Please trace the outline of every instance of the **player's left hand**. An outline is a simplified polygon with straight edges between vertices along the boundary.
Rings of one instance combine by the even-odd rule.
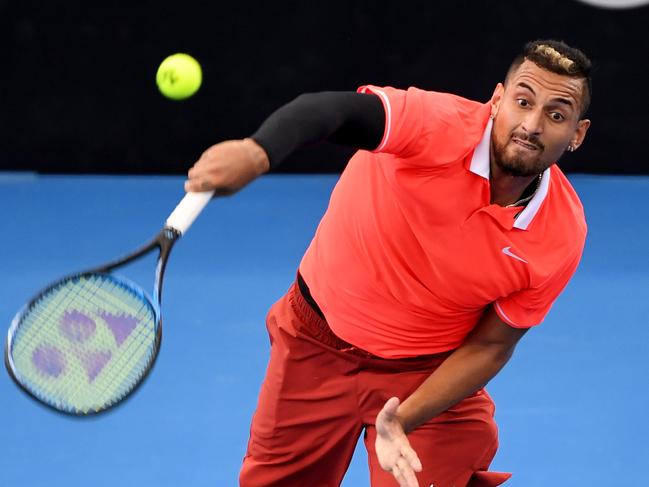
[[[403,428],[397,417],[397,411],[399,404],[399,398],[391,397],[386,403],[377,416],[376,421],[377,438],[375,444],[376,453],[381,467],[385,470],[391,472],[401,487],[420,487],[415,474],[423,469],[415,450],[411,447]]]

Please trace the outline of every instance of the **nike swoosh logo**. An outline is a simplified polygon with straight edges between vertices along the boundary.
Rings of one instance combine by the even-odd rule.
[[[502,249],[502,252],[506,255],[511,257],[524,263],[528,264],[528,262],[527,261],[511,252],[511,246],[507,246]]]

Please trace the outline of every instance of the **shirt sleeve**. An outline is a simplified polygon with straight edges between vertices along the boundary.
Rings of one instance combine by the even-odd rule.
[[[567,285],[577,268],[581,257],[581,250],[577,255],[571,259],[552,276],[538,286],[521,290],[499,299],[494,304],[494,308],[499,317],[511,326],[517,328],[530,328],[541,323],[551,308],[553,303]]]
[[[489,106],[451,94],[423,90],[412,87],[406,90],[366,85],[357,90],[361,93],[370,93],[378,96],[383,104],[385,116],[385,126],[382,140],[373,152],[392,154],[418,165],[435,166],[457,161],[474,149],[482,137],[490,112]]]

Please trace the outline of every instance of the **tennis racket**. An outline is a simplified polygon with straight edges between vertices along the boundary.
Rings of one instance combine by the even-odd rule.
[[[162,332],[160,307],[164,272],[173,245],[187,230],[212,197],[214,192],[198,192],[187,194],[170,215],[160,233],[148,243],[128,255],[91,270],[66,276],[43,289],[17,313],[9,329],[5,349],[5,363],[9,373],[17,385],[33,398],[60,412],[80,416],[96,414],[115,406],[131,394],[146,377],[152,368],[160,348]],[[152,298],[135,283],[111,272],[157,250],[158,254]]]

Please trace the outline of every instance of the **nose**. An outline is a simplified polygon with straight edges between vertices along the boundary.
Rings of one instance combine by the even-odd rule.
[[[530,135],[540,135],[543,131],[543,124],[544,120],[543,111],[539,109],[533,109],[528,111],[527,112],[525,118],[523,119],[522,126],[523,130]]]

